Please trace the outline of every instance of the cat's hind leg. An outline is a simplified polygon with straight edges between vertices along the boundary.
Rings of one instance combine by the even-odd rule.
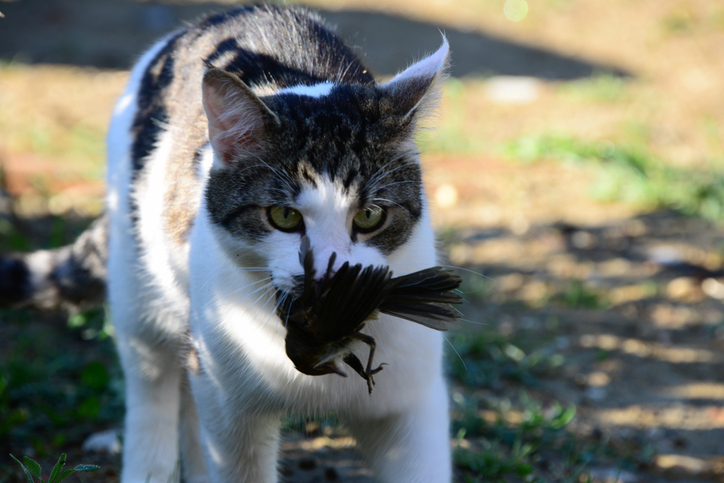
[[[109,262],[109,297],[118,350],[126,384],[126,408],[121,483],[166,483],[178,481],[180,391],[183,367],[179,352],[185,327],[181,320],[154,307],[148,284],[144,279],[136,253],[135,243],[125,225],[116,217],[112,217]]]
[[[178,480],[179,428],[181,370],[177,363],[177,357],[173,349],[166,344],[145,340],[137,334],[125,332],[123,328],[119,329],[119,319],[123,319],[125,314],[117,308],[117,304],[112,304],[116,328],[117,343],[126,383],[126,408],[121,483],[172,483]]]

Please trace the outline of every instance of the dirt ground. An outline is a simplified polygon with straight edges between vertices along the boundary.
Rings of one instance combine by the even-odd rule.
[[[480,273],[485,294],[471,293],[461,330],[476,332],[478,321],[493,325],[505,333],[523,332],[540,341],[540,350],[562,355],[566,362],[556,377],[542,379],[534,390],[537,397],[578,406],[572,430],[583,439],[602,439],[648,447],[655,455],[649,462],[619,473],[615,467],[592,468],[595,481],[648,482],[724,481],[724,234],[719,225],[667,211],[648,212],[629,204],[596,202],[586,193],[594,175],[590,170],[557,162],[516,164],[487,155],[425,155],[427,188],[451,263]],[[24,93],[29,110],[38,97],[57,97],[55,116],[65,116],[70,124],[82,118],[101,124],[106,120],[116,92],[120,92],[130,62],[153,40],[181,20],[191,18],[220,5],[87,0],[72,2],[40,0],[0,3],[0,58],[32,63],[68,64],[73,67],[37,66],[37,85],[10,78],[4,86]],[[491,73],[563,80],[584,77],[603,71],[622,76],[633,75],[636,68],[626,53],[617,57],[588,38],[581,41],[580,51],[588,55],[574,55],[557,33],[548,34],[550,49],[532,41],[536,28],[519,40],[504,40],[504,27],[492,25],[493,35],[459,21],[445,30],[457,56],[453,76]],[[39,190],[55,199],[57,213],[72,208],[86,217],[98,212],[103,187],[100,177],[77,175],[92,168],[94,161],[72,160],[72,171],[60,166],[51,153],[23,152],[8,143],[0,154],[8,188],[15,197],[31,199]],[[387,76],[407,64],[412,55],[434,49],[440,38],[433,21],[379,12],[327,10],[323,14],[367,54],[367,60],[376,71]],[[324,428],[309,427],[304,431],[290,431],[284,442],[283,480],[292,483],[320,481],[370,482],[372,473],[354,451],[351,438]],[[118,457],[68,449],[70,461],[100,464],[103,472],[85,477],[84,481],[118,481]],[[97,96],[72,91],[77,66],[105,69],[97,80]],[[649,74],[658,72],[665,59],[649,59],[640,69]],[[507,388],[479,391],[480,397],[498,398]],[[32,213],[41,208],[19,199],[18,210]],[[37,172],[53,173],[40,182],[34,177]]]

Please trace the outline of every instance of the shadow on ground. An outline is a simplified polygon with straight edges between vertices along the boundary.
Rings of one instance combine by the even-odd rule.
[[[483,330],[497,330],[534,340],[537,353],[562,355],[566,362],[553,377],[542,377],[536,386],[551,398],[578,406],[577,429],[583,437],[605,437],[615,441],[649,445],[655,457],[653,471],[659,478],[722,478],[720,446],[724,422],[724,278],[721,249],[724,244],[724,235],[716,225],[700,219],[688,218],[665,210],[609,223],[583,226],[562,223],[533,225],[522,234],[503,229],[460,230],[449,234],[449,245],[458,262],[488,277],[482,298],[469,295],[477,302],[469,307],[470,318],[490,324]],[[641,466],[637,481],[678,481],[656,478]],[[490,386],[491,393],[501,395],[506,391]]]
[[[30,63],[57,63],[120,69],[128,69],[144,50],[156,40],[183,22],[192,20],[208,12],[229,9],[228,5],[209,3],[160,4],[125,0],[76,0],[72,2],[60,0],[23,0],[2,4],[4,18],[0,19],[0,59]],[[614,75],[628,75],[622,69],[588,60],[565,56],[540,46],[528,45],[499,38],[481,31],[463,31],[449,26],[426,23],[386,13],[365,11],[320,11],[321,15],[352,45],[359,47],[359,51],[372,70],[382,75],[393,75],[415,59],[439,47],[441,30],[447,35],[453,54],[452,75],[458,77],[472,75],[499,75],[530,76],[548,79],[567,80],[591,76],[595,73],[608,73]]]

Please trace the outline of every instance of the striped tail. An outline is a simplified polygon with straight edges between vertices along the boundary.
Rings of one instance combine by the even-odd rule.
[[[98,219],[70,245],[51,250],[42,250],[25,254],[0,255],[0,307],[27,307],[45,310],[78,310],[100,305],[105,301],[106,293],[108,238],[108,216],[104,215]]]

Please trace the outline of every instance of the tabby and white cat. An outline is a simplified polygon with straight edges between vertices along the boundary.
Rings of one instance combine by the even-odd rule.
[[[414,136],[418,122],[433,105],[449,52],[446,40],[438,51],[381,85],[344,44],[314,15],[302,9],[256,6],[211,16],[163,39],[143,56],[132,72],[128,88],[116,105],[108,137],[108,195],[106,216],[69,248],[0,261],[0,275],[12,280],[14,300],[47,305],[92,302],[102,297],[105,264],[108,292],[127,389],[122,483],[167,483],[180,460],[184,482],[276,482],[281,416],[287,413],[311,415],[333,412],[347,425],[382,482],[448,482],[451,477],[447,388],[442,373],[442,337],[438,332],[386,315],[368,323],[365,332],[377,339],[377,360],[388,364],[380,375],[372,398],[361,378],[335,375],[307,376],[296,370],[284,351],[285,328],[276,312],[277,292],[291,291],[302,270],[298,255],[303,237],[310,239],[317,273],[324,273],[332,252],[336,253],[335,269],[343,263],[390,266],[398,276],[436,265],[435,243],[428,216]],[[366,360],[367,347],[354,345],[350,349]],[[107,266],[103,246],[108,236]]]

